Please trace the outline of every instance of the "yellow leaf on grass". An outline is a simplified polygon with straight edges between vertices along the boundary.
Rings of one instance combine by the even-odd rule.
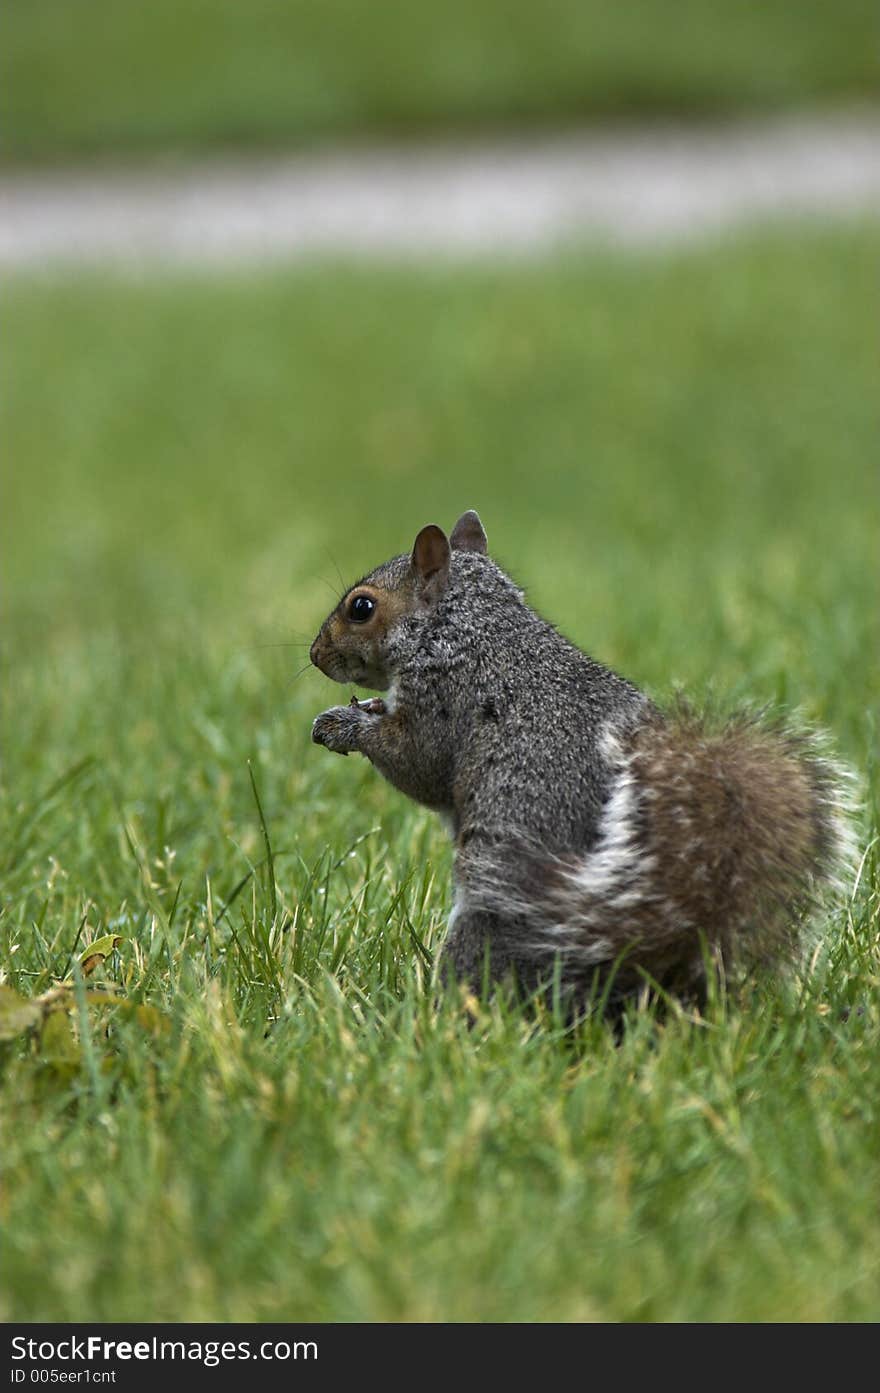
[[[120,935],[111,935],[104,936],[88,945],[81,955],[79,960],[81,969],[85,976],[90,975],[124,940]]]

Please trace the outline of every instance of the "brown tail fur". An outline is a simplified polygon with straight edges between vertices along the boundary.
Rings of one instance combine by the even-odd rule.
[[[674,718],[641,727],[624,756],[637,790],[637,842],[655,862],[656,891],[644,901],[644,921],[626,926],[625,933],[634,932],[633,958],[673,989],[702,982],[705,954],[700,935],[728,969],[735,965],[769,965],[794,958],[801,944],[804,924],[824,886],[835,878],[847,853],[843,773],[821,754],[817,740],[782,724],[741,713],[718,728],[687,710],[679,710]]]
[[[737,966],[774,965],[793,960],[803,941],[805,924],[826,889],[837,879],[848,855],[846,775],[823,754],[818,737],[794,730],[778,719],[740,713],[719,725],[680,706],[671,716],[652,719],[628,737],[610,736],[605,751],[614,772],[597,840],[585,857],[549,860],[539,849],[522,845],[476,875],[475,898],[516,925],[520,960],[537,968],[560,960],[564,981],[585,982],[614,968],[614,995],[636,990],[649,977],[673,993],[701,997],[706,989],[706,953],[727,971]]]

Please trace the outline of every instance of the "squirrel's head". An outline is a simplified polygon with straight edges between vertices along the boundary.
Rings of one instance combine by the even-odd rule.
[[[377,568],[349,589],[335,609],[324,622],[310,649],[311,662],[333,680],[385,691],[395,677],[395,658],[404,635],[427,618],[446,592],[453,551],[465,551],[486,555],[487,537],[476,512],[468,511],[459,519],[448,538],[439,526],[430,524],[419,531],[411,553],[399,556]]]

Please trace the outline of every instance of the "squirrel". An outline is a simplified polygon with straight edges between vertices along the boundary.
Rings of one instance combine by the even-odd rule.
[[[520,587],[488,556],[487,537],[477,512],[467,511],[448,536],[434,523],[419,530],[413,548],[372,570],[346,592],[311,644],[310,661],[333,680],[381,691],[385,696],[332,707],[314,720],[311,740],[341,755],[359,751],[401,792],[446,816],[455,842],[454,902],[441,955],[442,970],[472,990],[509,976],[531,991],[554,980],[581,1001],[600,988],[607,1002],[621,1002],[648,986],[677,997],[705,1001],[710,971],[789,963],[796,955],[809,916],[849,855],[844,772],[823,754],[818,737],[794,729],[781,718],[741,713],[718,723],[681,705],[664,713],[636,686],[581,651],[527,605]]]

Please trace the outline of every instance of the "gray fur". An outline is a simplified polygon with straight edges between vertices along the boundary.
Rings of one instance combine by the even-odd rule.
[[[488,962],[493,979],[510,973],[531,986],[557,969],[570,989],[582,994],[599,973],[615,972],[621,992],[637,988],[646,973],[671,989],[698,994],[704,985],[705,947],[729,966],[739,958],[772,961],[788,956],[818,884],[834,870],[843,802],[832,766],[790,730],[738,717],[717,731],[683,711],[664,717],[635,686],[582,653],[530,608],[515,583],[484,553],[485,535],[476,514],[467,513],[453,530],[448,558],[436,528],[422,529],[413,552],[392,559],[357,582],[381,598],[378,621],[361,632],[345,620],[347,596],[324,624],[312,648],[313,662],[341,682],[367,670],[388,701],[332,708],[316,719],[312,739],[340,753],[359,750],[399,789],[447,817],[456,843],[456,904],[443,954],[446,971],[476,987]]]

